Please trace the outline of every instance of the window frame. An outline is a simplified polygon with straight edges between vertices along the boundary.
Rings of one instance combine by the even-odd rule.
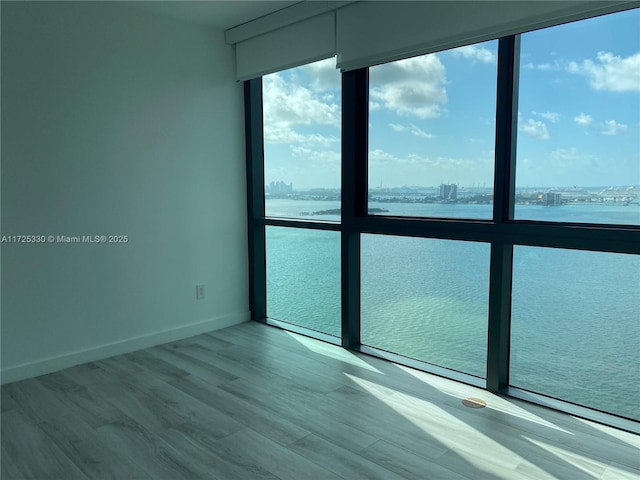
[[[633,254],[640,255],[640,226],[518,220],[514,219],[520,34],[499,38],[495,147],[493,219],[485,220],[406,217],[367,214],[368,110],[369,102],[368,67],[342,73],[342,125],[341,138],[342,168],[341,222],[335,223],[266,217],[264,207],[264,164],[262,128],[262,78],[252,79],[244,82],[247,174],[249,266],[249,300],[252,319],[341,345],[346,349],[374,355],[486,389],[493,393],[524,399],[630,431],[640,431],[639,422],[514,387],[509,384],[510,349],[511,296],[514,245],[518,245]],[[361,345],[360,340],[360,238],[361,234],[377,234],[483,242],[491,244],[488,319],[486,380],[460,373]],[[266,315],[265,230],[266,225],[311,229],[339,231],[341,235],[342,336],[340,340],[307,329],[270,320]]]

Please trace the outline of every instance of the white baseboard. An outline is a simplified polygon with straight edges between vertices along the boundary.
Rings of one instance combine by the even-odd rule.
[[[245,312],[221,316],[211,319],[157,332],[152,333],[73,352],[46,358],[15,366],[0,369],[0,384],[5,384],[54,372],[77,365],[94,361],[182,339],[245,322],[250,319],[250,312]]]

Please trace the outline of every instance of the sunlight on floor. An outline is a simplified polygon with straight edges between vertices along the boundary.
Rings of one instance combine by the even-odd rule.
[[[321,343],[316,340],[291,332],[286,332],[290,337],[307,348],[315,353],[345,362],[358,367],[363,368],[383,375],[383,373],[347,350],[337,346],[325,343]]]
[[[601,463],[595,461],[587,456],[578,454],[540,440],[532,438],[527,436],[523,436],[524,439],[530,442],[559,460],[559,464],[567,464],[590,475],[593,475],[595,479],[600,477],[604,471]]]
[[[458,406],[446,405],[445,409],[432,402],[407,394],[401,394],[369,381],[361,379],[351,375],[347,375],[350,380],[368,392],[381,402],[424,432],[450,449],[455,449],[460,454],[461,438],[466,438],[469,453],[477,452],[476,445],[482,445],[482,449],[493,451],[498,458],[511,460],[514,467],[521,460],[519,456],[473,426],[448,411]],[[456,436],[451,434],[457,432]]]
[[[578,417],[574,417],[575,420],[584,424],[590,428],[595,429],[605,434],[612,436],[625,443],[635,448],[640,449],[640,436],[604,425],[589,421]],[[640,465],[640,453],[638,454],[639,460]]]
[[[515,401],[492,394],[488,391],[479,389],[475,387],[461,384],[452,380],[447,379],[416,370],[405,366],[398,365],[398,367],[406,373],[413,376],[420,381],[429,384],[431,388],[436,388],[445,394],[462,399],[468,396],[476,396],[486,401],[488,407],[520,418],[529,421],[573,435],[572,433],[551,422],[541,418],[533,413],[518,406]]]

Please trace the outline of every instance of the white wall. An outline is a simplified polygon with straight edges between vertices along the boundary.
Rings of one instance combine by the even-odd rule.
[[[2,235],[129,235],[128,244],[2,244],[1,364],[4,383],[248,320],[246,214],[242,85],[236,82],[233,48],[224,43],[224,34],[111,2],[2,2],[2,181]],[[206,300],[195,299],[195,284],[206,284]]]

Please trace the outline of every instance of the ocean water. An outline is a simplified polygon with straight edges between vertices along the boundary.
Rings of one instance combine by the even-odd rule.
[[[640,256],[634,255],[516,246],[514,250],[510,379],[512,385],[640,421]],[[362,234],[362,325],[362,343],[454,370],[485,378],[490,247],[484,243]],[[334,335],[340,336],[340,234],[336,232],[267,226],[267,312],[270,317]],[[522,217],[566,221],[567,216],[597,223],[637,223],[640,207],[603,205],[548,207],[521,205]],[[390,204],[369,205],[389,209],[389,215],[426,215],[466,218],[488,218],[491,214],[491,205]],[[280,200],[267,200],[267,213],[274,216],[299,217],[301,213],[339,208],[339,202]],[[338,216],[326,215],[308,218],[337,221]]]

